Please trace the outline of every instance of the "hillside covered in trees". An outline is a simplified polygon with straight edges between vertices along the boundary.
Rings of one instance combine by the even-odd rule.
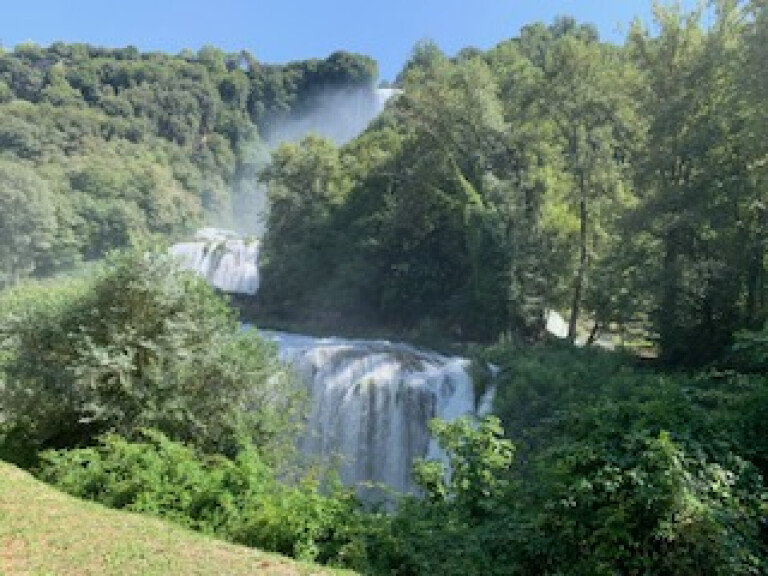
[[[112,249],[123,248],[153,238],[174,238],[206,222],[248,227],[258,214],[248,206],[252,201],[256,171],[269,160],[264,142],[276,128],[310,109],[324,90],[339,89],[370,89],[377,74],[375,62],[369,58],[338,52],[323,60],[311,60],[279,66],[262,64],[248,53],[226,54],[211,46],[173,56],[159,53],[140,53],[136,48],[107,49],[81,44],[57,43],[45,48],[34,45],[20,45],[10,52],[0,51],[0,286],[12,284],[29,274],[44,276],[102,256]]]
[[[736,330],[760,328],[768,315],[766,265],[768,124],[765,75],[768,15],[762,3],[714,2],[706,30],[700,16],[657,7],[657,21],[649,30],[636,23],[622,47],[600,41],[594,28],[564,17],[550,26],[535,23],[487,52],[469,48],[450,58],[431,42],[419,44],[398,80],[403,91],[377,123],[362,136],[341,149],[314,137],[278,150],[262,178],[269,183],[271,208],[265,242],[262,305],[281,316],[305,318],[314,312],[321,324],[385,324],[395,329],[447,333],[451,339],[492,340],[504,332],[535,340],[541,333],[542,310],[551,306],[565,315],[573,338],[580,329],[583,340],[609,326],[623,333],[626,341],[645,339],[657,345],[670,363],[696,365],[714,359],[730,345]]]

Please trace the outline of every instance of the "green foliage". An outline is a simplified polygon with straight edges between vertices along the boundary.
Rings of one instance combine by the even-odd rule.
[[[508,481],[504,476],[511,465],[513,457],[513,445],[503,437],[503,430],[497,417],[485,417],[476,427],[471,420],[464,418],[452,422],[432,421],[430,428],[441,447],[449,456],[448,471],[439,462],[419,462],[415,465],[414,472],[418,484],[425,492],[428,499],[435,501],[451,499],[451,504],[471,518],[481,517],[491,511],[488,504],[508,490]]]
[[[634,288],[652,295],[651,313],[664,357],[669,363],[698,365],[717,358],[732,342],[732,334],[739,328],[755,328],[765,321],[764,209],[765,193],[759,164],[754,155],[763,155],[760,145],[753,142],[754,116],[766,94],[758,96],[752,83],[743,74],[755,64],[753,48],[757,23],[748,16],[747,6],[725,1],[712,3],[718,17],[706,33],[701,27],[701,11],[686,16],[673,9],[657,9],[658,36],[638,27],[632,35],[628,46],[645,80],[642,114],[647,118],[648,130],[637,158],[635,172],[637,185],[645,191],[637,209],[630,214],[629,237],[640,237],[640,242],[627,243],[627,250],[645,259],[645,284]],[[752,143],[744,148],[745,138]]]
[[[471,574],[502,574],[517,573],[510,540],[511,506],[515,496],[508,476],[513,454],[513,447],[510,441],[502,437],[503,431],[497,418],[489,417],[476,424],[465,418],[452,422],[433,421],[431,427],[448,458],[449,473],[441,461],[418,462],[414,468],[415,478],[424,492],[425,499],[406,498],[388,523],[380,523],[377,531],[369,533],[369,556],[370,570],[378,574],[444,574],[448,575]]]
[[[9,201],[20,196],[31,198],[25,209],[3,206],[3,215],[13,215],[19,223],[38,220],[40,241],[30,241],[30,234],[19,229],[16,242],[25,243],[20,248],[4,240],[19,260],[10,271],[7,256],[2,256],[0,285],[10,284],[32,272],[39,277],[70,268],[80,260],[101,259],[110,249],[130,247],[154,236],[178,237],[207,219],[254,229],[255,223],[242,220],[233,192],[256,184],[250,151],[271,128],[311,107],[319,90],[354,87],[370,89],[377,73],[375,63],[369,58],[339,51],[326,59],[297,62],[284,66],[264,66],[247,53],[227,54],[214,47],[204,47],[196,54],[140,54],[135,48],[113,49],[59,42],[47,47],[20,44],[14,51],[0,53],[0,157],[9,157],[10,167],[2,167],[2,197]],[[35,180],[10,175],[25,169]]]
[[[260,175],[261,180],[270,184],[269,199],[269,219],[264,241],[264,249],[260,251],[260,267],[266,280],[260,298],[275,310],[287,315],[288,311],[301,309],[296,303],[304,303],[313,296],[316,287],[324,281],[331,263],[329,259],[329,221],[331,212],[342,200],[348,187],[338,150],[330,141],[314,136],[308,136],[299,145],[285,144],[274,152],[270,166]],[[295,222],[302,222],[302,226],[296,226]]]
[[[57,224],[55,208],[51,194],[45,182],[41,180],[29,166],[0,159],[0,289],[5,286],[12,285],[35,270],[43,260],[46,250],[50,250]]]
[[[100,502],[109,506],[158,516],[197,530],[243,544],[292,556],[304,560],[314,560],[332,564],[355,562],[352,538],[361,527],[361,518],[355,498],[350,492],[335,485],[321,493],[317,480],[309,476],[295,484],[280,483],[275,472],[251,445],[242,446],[232,460],[223,456],[204,456],[189,446],[170,440],[159,432],[146,430],[134,443],[115,435],[102,437],[100,446],[75,450],[50,451],[42,454],[39,476],[70,494]]]
[[[731,349],[731,355],[727,359],[728,364],[736,368],[741,372],[757,373],[765,375],[768,374],[768,323],[760,330],[743,330],[735,335],[735,342]]]
[[[709,461],[699,450],[687,450],[663,432],[657,436],[625,434],[614,428],[611,438],[598,434],[558,446],[538,459],[542,470],[535,478],[540,482],[535,499],[540,508],[533,521],[534,537],[526,548],[532,565],[559,567],[571,574],[613,574],[618,570],[626,573],[683,574],[756,574],[765,568],[765,552],[760,537],[760,523],[765,512],[764,489],[760,476],[745,462],[737,458],[722,464]]]
[[[495,409],[504,422],[508,434],[520,445],[518,474],[525,489],[518,496],[527,535],[519,556],[532,573],[607,574],[619,571],[667,574],[753,574],[765,570],[766,550],[761,525],[765,512],[765,443],[759,440],[766,408],[764,380],[734,373],[664,374],[642,367],[632,358],[609,353],[559,346],[517,350],[498,346],[490,356],[501,366]]]
[[[3,297],[10,304],[3,308],[1,331],[4,343],[4,393],[0,406],[8,436],[34,451],[46,447],[71,447],[89,441],[106,430],[130,436],[140,427],[155,427],[175,439],[191,442],[206,449],[228,452],[239,435],[253,439],[266,454],[275,455],[283,433],[288,433],[298,420],[299,390],[278,360],[274,348],[252,331],[242,331],[230,307],[197,276],[179,271],[170,257],[136,252],[112,257],[96,278],[74,288],[68,283],[21,286]]]

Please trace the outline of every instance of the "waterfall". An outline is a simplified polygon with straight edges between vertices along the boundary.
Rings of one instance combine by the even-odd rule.
[[[170,250],[171,254],[177,257],[182,267],[196,272],[205,277],[212,286],[227,293],[237,293],[253,295],[257,292],[259,284],[258,261],[259,243],[255,239],[243,238],[232,232],[213,228],[205,228],[198,231],[194,240],[173,245]]]
[[[476,414],[476,399],[467,358],[445,356],[399,343],[331,338],[315,338],[301,335],[267,332],[267,336],[277,343],[281,358],[293,366],[306,384],[310,402],[305,435],[299,442],[300,450],[311,460],[337,463],[342,483],[359,487],[372,483],[381,484],[400,492],[411,492],[416,488],[410,471],[416,458],[446,459],[430,435],[428,425],[432,418],[452,420],[462,416]],[[489,394],[483,401],[488,404]]]
[[[381,484],[400,492],[412,492],[415,488],[411,474],[412,464],[416,458],[446,459],[429,432],[428,423],[434,417],[446,420],[490,412],[493,389],[481,398],[476,398],[468,359],[448,356],[389,341],[314,337],[268,331],[263,334],[277,343],[281,359],[294,367],[307,389],[309,404],[305,434],[298,440],[299,448],[309,461],[325,464],[337,464],[341,479],[346,485],[358,487],[373,483]],[[258,243],[241,238],[232,232],[208,228],[199,231],[193,241],[176,244],[170,250],[185,267],[201,274],[214,286],[226,292],[255,294],[258,288]],[[379,491],[360,488],[361,495],[370,499],[379,497]]]

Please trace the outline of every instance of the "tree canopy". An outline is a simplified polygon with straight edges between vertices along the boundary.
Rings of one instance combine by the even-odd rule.
[[[322,59],[279,65],[262,64],[247,52],[228,54],[210,46],[176,55],[142,53],[133,47],[118,49],[58,42],[46,47],[23,43],[11,51],[0,51],[0,149],[3,220],[2,224],[3,244],[15,256],[0,255],[0,284],[11,284],[30,274],[40,276],[67,269],[82,261],[99,259],[112,249],[130,246],[153,237],[180,237],[205,221],[240,227],[255,227],[240,208],[246,200],[240,197],[255,186],[254,166],[263,164],[263,140],[274,128],[303,113],[324,89],[358,88],[371,91],[377,74],[375,62],[369,58],[340,51]],[[25,206],[15,206],[13,198],[29,198]]]
[[[279,316],[308,315],[316,309],[333,322],[382,324],[402,332],[435,330],[462,340],[493,340],[501,334],[537,339],[547,308],[558,310],[568,319],[570,339],[594,341],[606,327],[626,341],[641,338],[671,364],[700,365],[725,352],[739,328],[759,328],[766,320],[766,211],[764,113],[766,94],[762,73],[765,9],[761,3],[711,2],[712,23],[704,28],[701,12],[682,13],[679,8],[657,6],[654,32],[637,22],[623,45],[601,42],[593,28],[563,17],[550,26],[533,25],[488,51],[466,49],[451,59],[430,41],[418,44],[397,82],[402,92],[362,136],[333,153],[328,144],[308,139],[290,154],[297,159],[325,150],[314,164],[287,163],[279,154],[266,176],[274,205],[265,242],[264,307]],[[299,181],[302,195],[312,190],[311,210],[287,214],[284,194]],[[327,163],[332,157],[336,176],[327,179]],[[323,307],[312,304],[319,293]]]

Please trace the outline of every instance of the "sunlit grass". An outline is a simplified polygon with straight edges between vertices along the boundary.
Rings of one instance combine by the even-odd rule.
[[[220,576],[247,574],[277,575],[281,576],[336,573],[313,565],[299,563],[254,549],[228,544],[146,516],[110,510],[94,503],[77,500],[33,479],[30,475],[10,465],[0,463],[0,572],[3,576],[22,575],[84,576],[88,575],[187,576],[214,574]]]

